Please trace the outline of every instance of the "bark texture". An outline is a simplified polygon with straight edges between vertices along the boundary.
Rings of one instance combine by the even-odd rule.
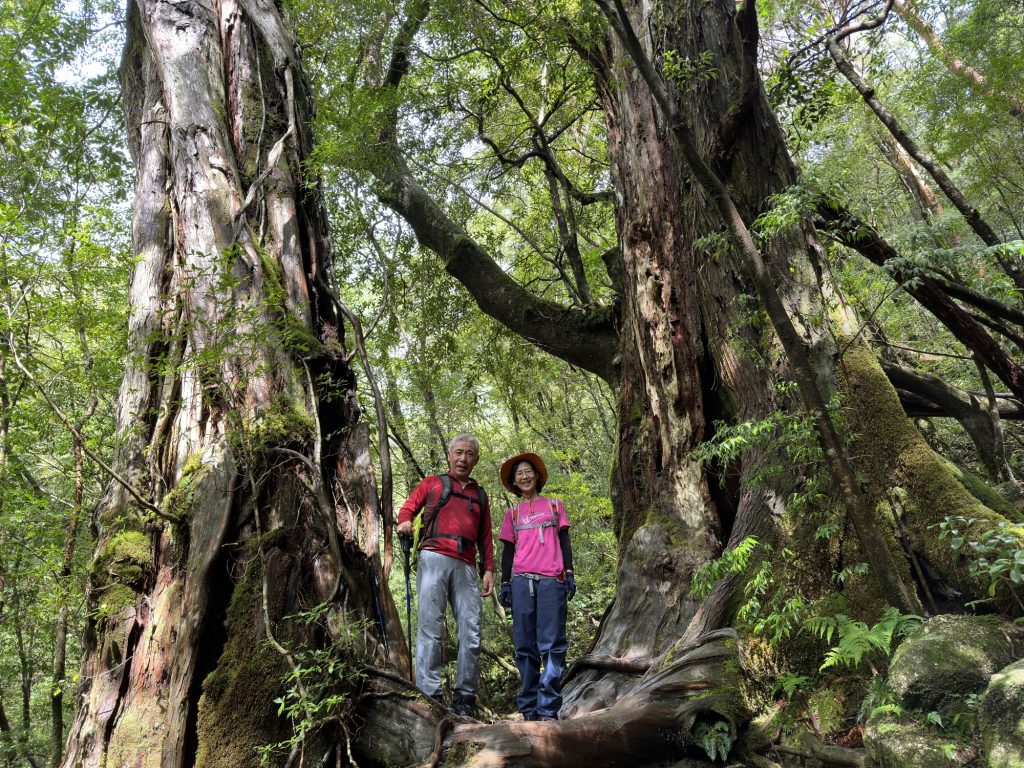
[[[275,5],[261,0],[189,0],[179,3],[133,0],[127,10],[128,33],[121,73],[132,153],[138,168],[133,226],[137,263],[130,289],[128,364],[120,392],[116,470],[153,508],[142,509],[122,482],[111,484],[96,513],[100,536],[89,588],[90,613],[77,711],[63,765],[206,766],[255,764],[257,747],[289,736],[272,702],[282,689],[291,647],[322,645],[351,621],[368,621],[359,650],[402,669],[407,658],[398,617],[387,590],[379,590],[378,509],[365,427],[360,424],[330,270],[330,243],[318,189],[303,179],[311,104],[297,57]],[[326,602],[329,607],[320,626],[309,626],[283,618]],[[337,748],[337,734],[325,734],[315,745],[325,753]]]
[[[752,286],[731,248],[715,207],[679,156],[649,88],[635,69],[618,64],[628,58],[616,40],[605,50],[605,76],[598,82],[608,127],[613,182],[623,198],[617,209],[624,282],[619,451],[615,470],[619,540],[624,546],[619,592],[592,653],[629,658],[656,658],[675,644],[727,623],[732,582],[726,581],[702,604],[688,594],[694,568],[749,535],[770,541],[793,477],[778,477],[778,486],[750,482],[766,464],[779,458],[763,448],[752,449],[740,464],[726,469],[727,483],[697,462],[691,452],[713,434],[713,423],[764,419],[773,409],[789,405],[776,394],[772,375],[786,372],[777,352],[772,338],[764,334]],[[778,125],[753,72],[757,30],[752,18],[737,18],[733,5],[675,3],[663,10],[665,23],[640,39],[650,60],[659,61],[667,49],[695,61],[709,50],[714,71],[672,91],[704,157],[725,180],[747,222],[766,209],[768,198],[796,180]],[[816,254],[806,232],[793,230],[774,239],[765,251],[784,302],[807,344],[822,386],[833,392],[831,338],[805,321],[816,304],[817,279],[811,266]],[[568,697],[573,712],[609,705],[634,682],[626,676],[587,671],[570,683]],[[647,30],[655,9],[644,2],[629,6],[634,30]]]

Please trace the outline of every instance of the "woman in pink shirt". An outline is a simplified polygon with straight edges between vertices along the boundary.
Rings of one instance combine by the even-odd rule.
[[[521,678],[521,689],[517,699],[517,707],[525,720],[556,720],[562,703],[561,684],[568,644],[566,634],[566,601],[574,596],[576,590],[574,578],[568,519],[561,500],[538,495],[549,477],[543,459],[534,453],[523,453],[506,460],[499,473],[503,484],[523,501],[506,512],[500,535],[503,546],[501,569],[502,579],[499,600],[513,614],[513,638],[516,662]]]

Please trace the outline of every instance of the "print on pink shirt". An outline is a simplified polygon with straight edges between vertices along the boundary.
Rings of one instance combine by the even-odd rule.
[[[562,500],[540,497],[535,499],[524,501],[506,512],[500,535],[503,541],[514,542],[516,546],[513,573],[531,573],[546,576],[561,576],[564,568],[558,534],[558,530],[570,528]],[[514,515],[518,522],[518,536],[513,521]],[[556,521],[555,525],[543,525]]]

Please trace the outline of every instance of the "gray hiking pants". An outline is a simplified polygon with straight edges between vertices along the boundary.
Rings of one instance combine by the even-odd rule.
[[[458,647],[455,695],[475,696],[478,685],[479,658],[481,647],[481,594],[474,566],[458,559],[434,552],[423,550],[418,555],[417,578],[418,604],[418,623],[416,653],[416,686],[428,696],[439,695],[443,660],[442,636],[447,604],[451,603],[457,627]]]

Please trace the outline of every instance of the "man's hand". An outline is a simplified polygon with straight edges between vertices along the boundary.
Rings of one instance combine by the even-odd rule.
[[[397,533],[400,535],[408,535],[413,533],[413,525],[411,521],[407,521],[398,524],[397,529]]]
[[[490,596],[493,592],[494,588],[494,575],[493,571],[485,571],[483,575],[481,597],[485,598]]]

